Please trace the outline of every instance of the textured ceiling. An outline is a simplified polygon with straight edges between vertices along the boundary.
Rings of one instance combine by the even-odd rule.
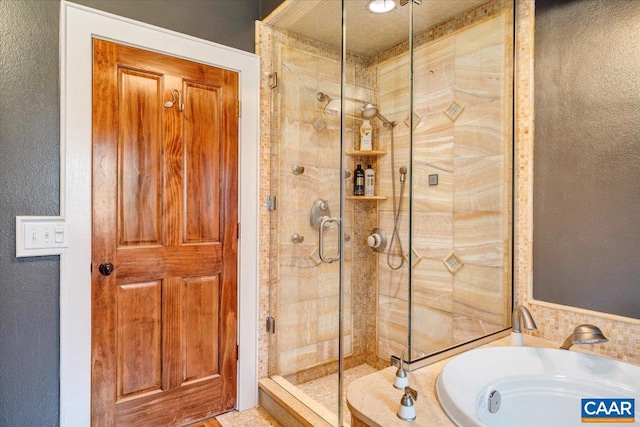
[[[368,0],[346,0],[347,44],[347,52],[366,56],[370,56],[399,42],[408,38],[409,30],[409,5],[398,7],[392,12],[384,14],[373,14],[367,9]],[[341,43],[341,0],[285,0],[273,13],[263,20],[264,23],[316,40],[324,42],[339,48]],[[414,4],[414,33],[418,34],[425,31],[430,27],[468,9],[487,1],[485,0],[423,0],[421,5]]]

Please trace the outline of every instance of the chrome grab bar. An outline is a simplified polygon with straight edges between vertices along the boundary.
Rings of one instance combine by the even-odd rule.
[[[323,216],[321,219],[319,229],[319,250],[318,252],[320,260],[326,263],[332,263],[340,259],[340,245],[338,245],[338,252],[336,256],[332,258],[326,258],[324,255],[324,249],[323,234],[325,226],[330,223],[337,222],[338,226],[339,236],[341,235],[341,222],[340,218],[334,218],[327,216]]]

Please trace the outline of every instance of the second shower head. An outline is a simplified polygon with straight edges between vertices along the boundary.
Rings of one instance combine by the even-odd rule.
[[[391,122],[382,115],[374,104],[370,103],[365,103],[361,109],[361,117],[366,120],[370,120],[376,117],[382,121],[384,125],[391,127],[395,127],[395,122]]]

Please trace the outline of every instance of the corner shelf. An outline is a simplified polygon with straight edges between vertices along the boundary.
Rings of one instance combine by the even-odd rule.
[[[369,200],[380,201],[387,200],[387,196],[356,196],[350,195],[352,196],[345,196],[346,201],[347,200]]]
[[[374,157],[378,156],[385,155],[387,152],[383,150],[369,150],[365,151],[359,150],[350,150],[352,151],[347,151],[345,154],[349,156],[363,156]],[[362,196],[357,196],[360,197]]]

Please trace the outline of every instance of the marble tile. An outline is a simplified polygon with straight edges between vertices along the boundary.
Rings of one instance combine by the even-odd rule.
[[[414,213],[423,211],[440,212],[452,212],[454,208],[454,174],[449,170],[442,169],[439,164],[435,164],[419,162],[414,161],[412,180],[413,191],[412,196],[412,207]],[[431,175],[437,175],[438,185],[430,185],[429,180]],[[456,206],[458,202],[458,196],[456,192]]]
[[[410,66],[408,54],[402,54],[389,61],[387,61],[378,65],[378,91],[379,95],[384,96],[397,91],[400,89],[408,88],[410,83],[409,78]]]
[[[417,358],[422,357],[453,345],[453,314],[450,312],[446,312],[419,305],[412,305],[411,312],[411,358]]]
[[[469,212],[484,211],[501,213],[508,202],[507,196],[504,157],[500,156],[491,156],[457,159],[454,163],[454,177],[453,190],[455,194],[454,212]]]
[[[503,43],[486,47],[469,53],[465,55],[456,54],[455,65],[455,87],[458,92],[469,96],[461,100],[466,107],[470,104],[470,100],[475,98],[476,102],[500,99],[504,97],[506,88],[505,79],[505,48]]]
[[[411,295],[412,305],[434,309],[443,312],[453,313],[453,276],[449,271],[441,260],[435,260],[423,258],[414,268],[412,274],[412,278]]]
[[[466,263],[454,276],[453,296],[454,304],[453,312],[457,314],[499,325],[507,326],[510,322],[510,295],[503,290],[509,284],[504,281],[505,271],[501,268],[476,265]]]
[[[338,338],[334,338],[329,340],[321,341],[317,344],[318,349],[317,354],[318,355],[317,362],[319,364],[325,362],[335,362],[338,358],[339,353],[338,342]],[[345,357],[349,357],[352,353],[353,349],[352,342],[353,335],[349,333],[345,333],[343,337],[343,350]]]
[[[288,349],[281,349],[280,346],[277,356],[277,369],[279,374],[282,375],[293,374],[315,365],[318,359],[318,344],[311,344],[305,346]]]
[[[408,347],[407,337],[408,335],[408,305],[406,300],[392,298],[380,295],[378,301],[378,357],[389,360],[389,356],[393,354],[400,355],[403,349]]]
[[[340,82],[341,78],[341,62],[330,58],[322,57],[318,57],[318,70],[319,76],[321,80],[327,80],[331,81]],[[347,68],[347,74],[355,74],[355,68],[351,66]]]
[[[408,87],[402,87],[388,93],[378,95],[378,100],[377,104],[379,111],[385,118],[391,122],[395,121],[399,124],[394,130],[394,135],[399,139],[408,139],[409,132],[407,126],[403,123],[408,116],[410,111],[409,106],[411,93]],[[382,122],[378,122],[377,125],[382,130]]]
[[[317,155],[320,139],[319,134],[312,125],[311,119],[319,115],[319,111],[314,111],[314,114],[307,117],[300,118],[286,117],[281,120],[280,151],[289,154],[284,158],[280,158],[279,168],[292,170],[289,168],[294,164],[300,164],[304,165],[308,160],[313,158]]]
[[[280,54],[281,63],[287,66],[293,73],[309,72],[309,74],[317,76],[319,72],[319,63],[321,58],[319,57],[292,47],[282,46]],[[339,81],[339,76],[337,80]]]
[[[409,149],[406,141],[396,138],[395,149],[394,153],[395,157],[395,167],[392,167],[391,153],[389,152],[385,155],[378,158],[376,174],[378,194],[387,196],[387,200],[378,203],[378,207],[379,211],[393,211],[393,184],[395,187],[397,202],[403,212],[408,209],[409,181],[410,168],[409,153]],[[399,169],[404,166],[407,170],[407,174],[402,199],[400,199],[401,186]],[[388,135],[388,127],[381,130]],[[387,146],[386,151],[391,149]]]
[[[338,337],[339,319],[338,302],[338,298],[327,297],[329,298],[320,298],[317,302],[317,314],[318,318],[317,325],[318,329],[317,334],[317,338],[319,342],[331,340]],[[350,322],[344,322],[344,326],[346,326],[346,331],[347,335],[351,331]]]
[[[427,163],[437,165],[444,170],[453,171],[454,143],[458,141],[454,138],[454,126],[450,119],[441,111],[437,111],[439,112],[426,114],[423,118],[419,126],[414,133],[413,137],[414,163]]]
[[[486,212],[474,212],[470,213],[455,213],[454,217],[453,232],[455,236],[455,248],[458,255],[465,264],[471,264],[482,265],[492,267],[501,267],[504,263],[504,258],[508,255],[507,248],[504,244],[507,238],[504,225],[505,220],[500,213]]]
[[[418,48],[414,53],[414,109],[421,114],[430,114],[443,111],[454,98],[455,78],[455,39],[453,37]]]
[[[477,338],[479,336],[484,336],[504,329],[505,325],[501,324],[496,324],[488,321],[459,314],[454,314],[453,319],[453,342],[454,344],[467,342]]]
[[[456,34],[456,56],[461,57],[467,54],[479,51],[488,46],[500,45],[505,43],[504,36],[509,33],[504,29],[508,18],[506,13],[501,13],[492,18],[468,27],[463,31]]]
[[[284,305],[318,299],[318,286],[317,269],[315,266],[308,268],[301,268],[284,265],[280,265],[279,270],[280,279],[279,283],[278,300],[279,304]]]
[[[318,318],[317,302],[314,300],[288,304],[281,304],[279,308],[278,323],[278,333],[277,335],[278,341],[279,350],[294,349],[312,344],[317,342]]]
[[[510,129],[505,128],[511,122],[504,118],[505,100],[494,100],[466,106],[464,110],[454,125],[455,153],[455,158],[463,158],[498,155],[503,155],[510,152]]]
[[[280,107],[281,111],[287,111],[287,116],[291,119],[303,121],[309,121],[314,117],[320,114],[323,106],[317,99],[317,85],[318,87],[317,75],[304,70],[297,72],[291,69],[287,68],[286,64],[282,64],[282,72],[279,85]]]
[[[317,290],[318,288],[317,297],[320,298],[327,298],[331,297],[335,298],[339,295],[340,289],[340,278],[338,264],[333,264],[319,263],[315,272],[317,283]],[[343,286],[343,292],[350,294],[351,284],[350,277],[346,277]],[[308,283],[313,285],[313,280]]]
[[[413,237],[412,242],[413,248],[424,258],[440,260],[444,259],[454,247],[454,215],[450,212],[421,212],[414,212],[412,223],[413,228],[412,233]],[[455,245],[457,249],[458,243],[458,238],[456,233]]]

